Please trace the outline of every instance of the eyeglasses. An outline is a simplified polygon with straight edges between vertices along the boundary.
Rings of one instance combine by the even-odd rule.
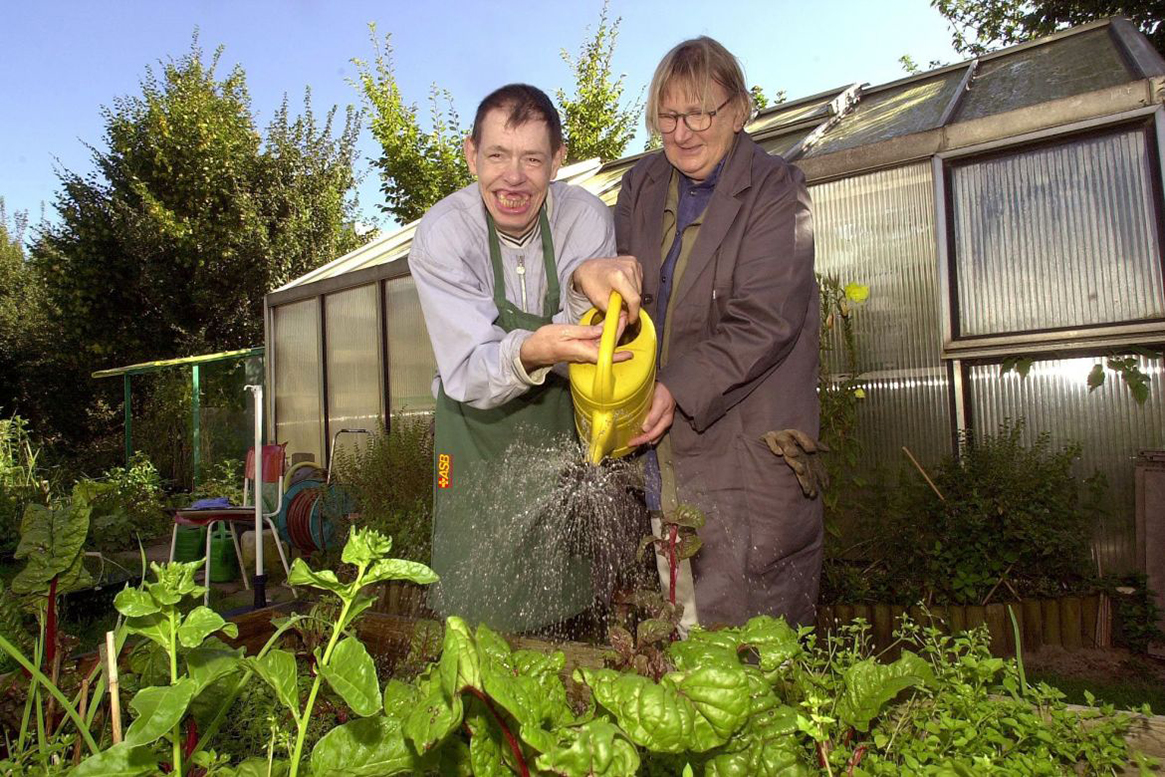
[[[730,97],[714,110],[708,111],[694,111],[686,113],[660,113],[657,117],[657,127],[661,133],[668,134],[676,130],[681,117],[688,129],[694,132],[706,131],[711,126],[713,118],[733,99]]]

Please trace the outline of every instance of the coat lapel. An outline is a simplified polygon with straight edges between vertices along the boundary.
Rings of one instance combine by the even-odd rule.
[[[652,301],[646,305],[649,316],[655,316],[655,297],[658,293],[659,276],[661,263],[662,219],[672,168],[661,151],[656,157],[647,171],[647,180],[644,185],[637,208],[638,223],[635,232],[643,238],[634,249],[644,272],[644,293],[652,296]]]
[[[714,263],[712,258],[734,222],[741,205],[738,195],[750,187],[751,179],[751,160],[755,144],[747,135],[741,133],[731,151],[713,195],[709,203],[691,253],[692,259],[701,259],[700,263],[689,263],[682,276],[675,292],[677,302],[686,298],[698,286],[707,286],[710,294],[712,280],[704,282],[705,276],[712,273]],[[662,202],[658,210],[662,212]]]

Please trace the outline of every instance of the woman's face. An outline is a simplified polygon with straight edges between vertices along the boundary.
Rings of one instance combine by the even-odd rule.
[[[680,118],[671,132],[661,133],[665,154],[670,163],[696,183],[706,179],[731,148],[736,133],[743,128],[744,118],[740,99],[734,99],[729,103],[727,93],[721,85],[712,81],[705,101],[690,84],[669,82],[662,92],[659,105],[659,116],[715,112],[707,129],[697,132],[691,130],[684,119]],[[697,117],[691,117],[692,122],[697,123]]]

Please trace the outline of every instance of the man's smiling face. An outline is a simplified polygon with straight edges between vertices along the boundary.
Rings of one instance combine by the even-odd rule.
[[[470,172],[477,177],[483,200],[499,231],[516,236],[524,234],[535,221],[546,197],[550,182],[558,172],[566,149],[552,150],[549,129],[543,120],[533,120],[514,126],[507,126],[508,110],[494,109],[487,113],[480,126],[480,144],[475,144],[472,137],[466,140],[465,152]]]

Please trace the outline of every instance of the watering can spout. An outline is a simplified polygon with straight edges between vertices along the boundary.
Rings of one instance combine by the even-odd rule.
[[[575,407],[576,426],[580,438],[587,447],[587,457],[591,464],[598,465],[607,456],[620,457],[632,452],[627,442],[637,435],[649,408],[655,374],[656,344],[654,325],[642,310],[638,321],[623,333],[624,342],[619,341],[619,322],[622,305],[622,296],[612,291],[606,312],[602,313],[593,308],[584,315],[580,324],[593,325],[602,320],[603,328],[596,364],[571,364],[569,369],[572,395]],[[614,363],[616,347],[631,352],[631,359]]]

